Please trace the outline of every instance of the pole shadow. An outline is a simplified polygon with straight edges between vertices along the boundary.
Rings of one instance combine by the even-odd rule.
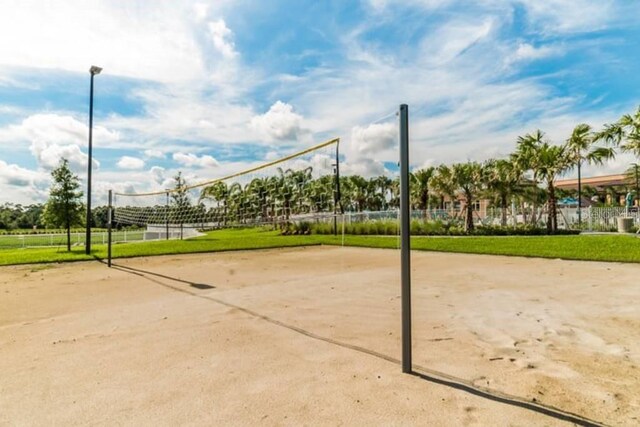
[[[122,271],[128,272],[151,280],[147,275],[148,276],[152,276],[164,279],[189,285],[191,287],[201,290],[215,289],[215,286],[203,283],[199,283],[186,280],[162,274],[154,272],[131,267],[127,266],[119,265],[112,262],[112,268]],[[175,287],[162,282],[156,280],[152,280],[155,284],[156,283],[175,290],[184,291],[184,289]]]
[[[461,391],[482,398],[503,404],[516,407],[538,413],[554,419],[585,427],[606,427],[603,423],[552,406],[495,390],[487,389],[476,386],[466,380],[414,364],[409,375],[429,382]],[[378,358],[399,366],[403,365],[400,359],[360,346],[339,341],[289,324],[246,308],[206,294],[200,294],[190,290],[166,284],[154,277],[158,277],[187,284],[198,289],[211,289],[216,287],[209,285],[196,283],[156,273],[130,267],[112,264],[115,269],[142,277],[150,281],[170,289],[219,304],[239,311],[277,326],[282,327],[310,338]]]

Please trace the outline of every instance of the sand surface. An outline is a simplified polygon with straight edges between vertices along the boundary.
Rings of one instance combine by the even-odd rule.
[[[0,425],[517,425],[569,425],[564,421],[524,408],[495,401],[402,372],[395,360],[400,358],[399,252],[387,250],[329,247],[302,248],[145,258],[116,261],[122,268],[109,268],[97,262],[0,268]],[[611,425],[640,425],[640,269],[637,265],[413,252],[414,363],[416,370],[546,405]]]

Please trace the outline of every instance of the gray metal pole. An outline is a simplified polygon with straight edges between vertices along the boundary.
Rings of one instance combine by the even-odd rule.
[[[165,214],[166,232],[166,240],[169,240],[169,193],[167,190],[166,195],[166,205]]]
[[[334,184],[334,235],[337,235],[337,217],[338,207],[340,204],[340,212],[343,213],[343,210],[341,204],[340,183],[339,160],[339,140],[336,146],[334,176],[335,181]]]
[[[339,206],[341,215],[342,214],[344,214],[344,210],[341,199],[340,179],[340,175],[339,152],[339,142],[338,140],[336,147],[336,184],[337,198],[337,202]]]
[[[635,168],[636,189],[636,206],[640,207],[640,184],[638,172],[638,163],[634,164]]]
[[[111,267],[112,255],[112,225],[113,211],[112,194],[112,190],[109,190],[108,195],[108,209],[107,213],[108,217],[107,219],[108,233],[108,267]]]
[[[581,178],[581,159],[580,161],[579,159],[577,167],[578,166],[577,170],[578,172],[578,218],[579,228],[581,231],[582,220],[582,216],[581,209],[582,205],[581,200],[582,195]]]
[[[408,121],[408,105],[402,104],[400,107],[400,190],[401,240],[401,298],[402,320],[402,372],[407,373],[412,373],[412,348],[411,305],[410,250],[410,216],[409,183],[409,144]]]
[[[91,253],[91,196],[92,174],[92,133],[93,111],[94,73],[91,73],[90,82],[90,100],[89,123],[88,155],[87,191],[87,201],[86,228],[85,251],[87,255]]]
[[[338,235],[338,166],[336,163],[336,167],[333,168],[333,177],[334,181],[333,192],[333,235],[336,236]]]

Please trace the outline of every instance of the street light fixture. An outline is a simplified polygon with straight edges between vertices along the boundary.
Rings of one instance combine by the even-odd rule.
[[[92,173],[92,135],[93,113],[93,99],[94,77],[102,71],[102,68],[95,66],[91,66],[89,71],[91,76],[90,81],[90,100],[89,123],[88,155],[87,191],[87,202],[86,229],[85,252],[87,255],[91,253],[91,195]]]

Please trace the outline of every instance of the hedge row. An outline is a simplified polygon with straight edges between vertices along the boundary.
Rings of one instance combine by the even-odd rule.
[[[548,234],[546,229],[529,225],[506,226],[484,225],[477,226],[472,232],[466,232],[460,224],[440,221],[432,221],[412,220],[411,225],[411,234],[426,236],[466,236],[470,235],[479,236],[521,235],[525,236],[544,235]],[[372,221],[344,224],[344,233],[350,235],[399,235],[399,225],[397,221],[381,220],[379,221]],[[302,222],[289,225],[282,234],[333,234],[334,230],[333,223],[317,223]],[[579,234],[580,230],[559,230],[554,234]],[[342,233],[343,224],[338,221],[338,234]]]

